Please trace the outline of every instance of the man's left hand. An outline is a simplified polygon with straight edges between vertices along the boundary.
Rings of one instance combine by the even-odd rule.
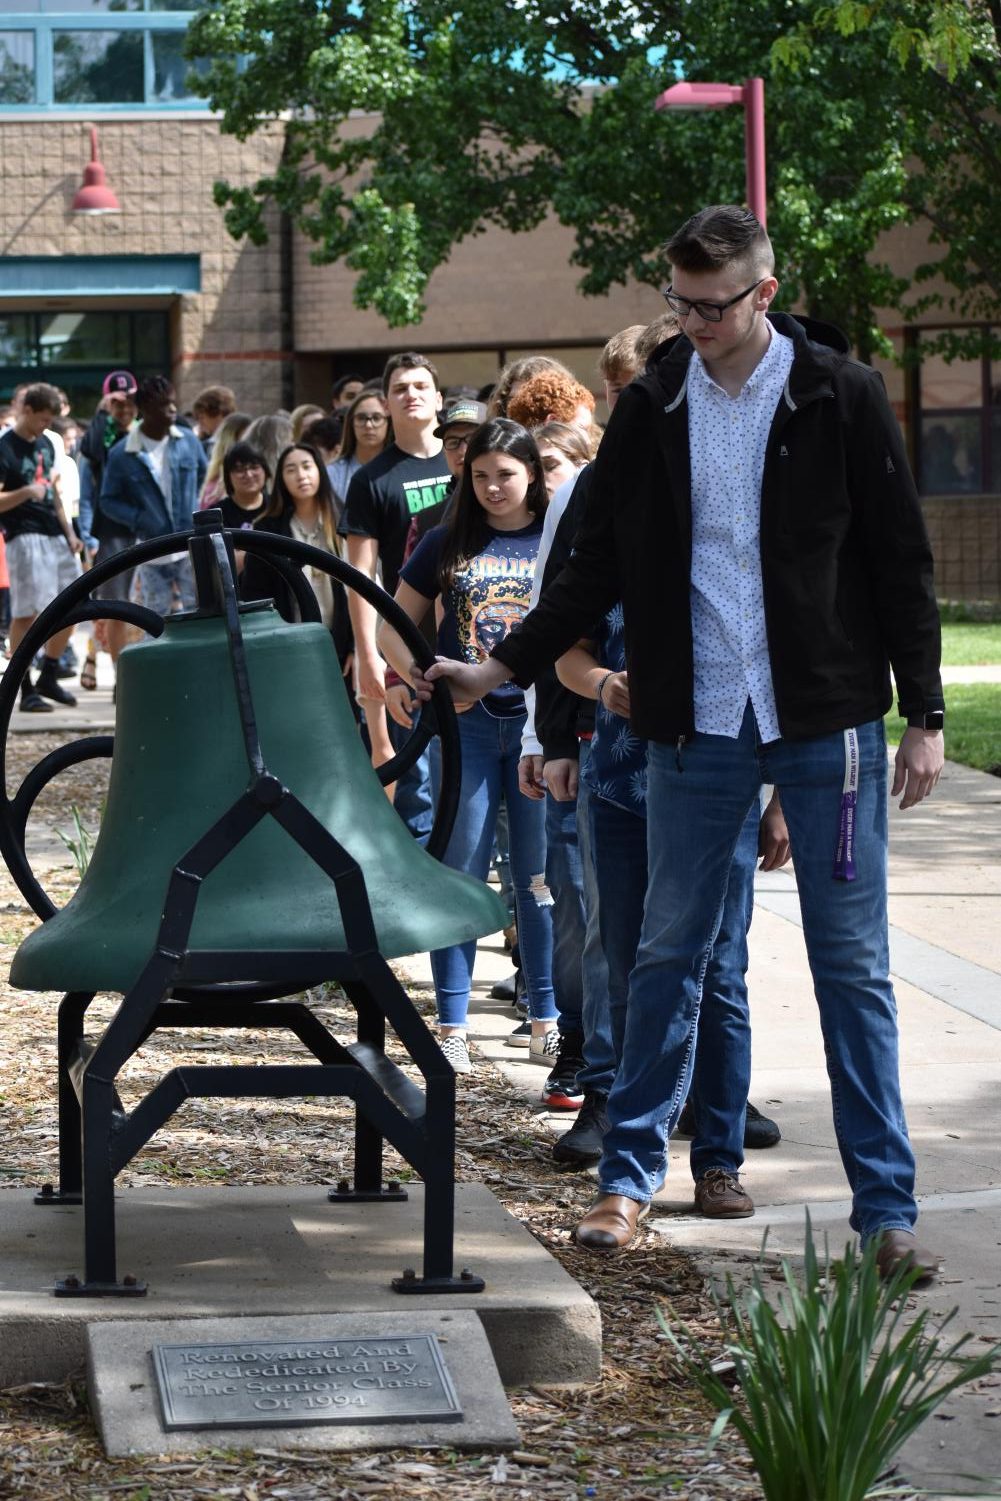
[[[930,795],[938,781],[944,764],[944,738],[941,731],[927,731],[917,727],[908,726],[904,732],[896,754],[891,796],[895,797],[904,792],[899,805],[902,811],[912,807]]]
[[[766,871],[779,869],[789,861],[791,857],[789,834],[781,807],[778,792],[774,791],[759,823],[758,854],[760,858],[759,870]]]

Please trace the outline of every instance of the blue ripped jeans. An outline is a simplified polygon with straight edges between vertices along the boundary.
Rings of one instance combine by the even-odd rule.
[[[664,1174],[666,1133],[676,1124],[690,1081],[704,974],[721,918],[730,864],[749,810],[766,782],[778,786],[792,846],[808,956],[818,1005],[830,1080],[835,1132],[852,1195],[851,1225],[865,1240],[883,1229],[911,1229],[915,1221],[914,1162],[900,1096],[896,1004],[888,973],[886,882],[888,776],[882,721],[858,726],[860,774],[856,815],[855,881],[833,880],[845,763],[845,738],[840,732],[807,740],[761,743],[749,705],[738,739],[699,734],[682,748],[680,771],[674,746],[650,742],[648,756],[648,889],[641,940],[629,986],[622,1060],[608,1101],[610,1126],[599,1171],[601,1190],[647,1201]]]
[[[510,858],[521,958],[531,1019],[556,1021],[552,976],[552,933],[551,900],[545,881],[546,847],[544,802],[526,799],[518,789],[518,768],[525,714],[497,719],[478,704],[458,716],[462,769],[458,812],[443,863],[485,880],[489,869],[501,792],[507,797]],[[431,958],[440,1023],[451,1026],[465,1025],[476,946],[474,942],[432,952]]]

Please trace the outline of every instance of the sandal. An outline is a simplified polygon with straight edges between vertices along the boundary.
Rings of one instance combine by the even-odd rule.
[[[80,672],[80,686],[86,690],[95,690],[97,686],[97,674],[96,669],[97,665],[95,656],[88,654]]]

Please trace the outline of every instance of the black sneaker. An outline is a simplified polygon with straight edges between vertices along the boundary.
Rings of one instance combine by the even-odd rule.
[[[22,691],[20,702],[20,712],[37,713],[53,712],[52,705],[48,703],[33,688],[28,691]]]
[[[516,971],[509,978],[495,983],[489,993],[491,998],[514,1004],[517,998],[519,991],[518,981],[520,972]]]
[[[583,1037],[579,1031],[572,1031],[561,1035],[555,1063],[545,1082],[541,1094],[541,1099],[548,1109],[559,1111],[575,1111],[581,1108],[585,1099],[584,1091],[577,1085],[577,1074],[585,1066],[582,1053]]]
[[[772,1147],[781,1141],[781,1132],[777,1123],[766,1117],[749,1101],[746,1108],[746,1118],[744,1138],[744,1149],[764,1149]]]
[[[58,670],[56,661],[47,658],[45,664],[39,674],[36,686],[37,693],[54,702],[64,706],[76,706],[77,702],[75,696],[60,686],[58,679]]]
[[[601,1158],[603,1137],[608,1128],[607,1109],[607,1096],[587,1090],[583,1103],[571,1128],[555,1142],[552,1148],[552,1155],[555,1161],[571,1166],[581,1167],[597,1163]]]
[[[743,1143],[745,1150],[754,1150],[770,1148],[781,1140],[781,1132],[776,1122],[764,1116],[752,1103],[748,1101],[746,1109],[745,1129]],[[694,1111],[689,1097],[683,1108],[673,1135],[682,1138],[692,1138],[697,1134]]]

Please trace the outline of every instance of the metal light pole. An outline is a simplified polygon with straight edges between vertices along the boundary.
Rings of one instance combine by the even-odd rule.
[[[694,111],[723,108],[736,104],[743,104],[745,114],[746,193],[748,206],[762,224],[766,227],[766,168],[764,114],[764,79],[755,76],[741,85],[710,82],[679,82],[666,89],[655,101],[655,108]]]

